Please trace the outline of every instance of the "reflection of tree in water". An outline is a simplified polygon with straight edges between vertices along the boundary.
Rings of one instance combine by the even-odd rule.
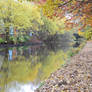
[[[32,81],[36,78],[40,65],[41,67],[40,63],[35,64],[35,65],[32,70],[31,65],[31,61],[29,60],[23,60],[21,63],[21,60],[19,61],[14,60],[16,61],[10,61],[8,60],[9,56],[9,51],[7,47],[5,50],[6,55],[5,53],[5,56],[4,61],[2,66],[0,70],[1,79],[0,80],[0,85],[2,88],[2,92],[3,92],[3,91],[6,87],[9,82],[15,81],[24,82],[28,82],[29,80]]]
[[[73,37],[70,33],[66,32],[68,33],[60,34],[56,34],[51,36],[47,36],[49,37],[45,40],[46,46],[47,44],[48,49],[53,50],[55,52],[56,52],[61,49],[61,50],[65,51],[70,50],[68,49],[72,46],[70,44],[73,42],[72,37]]]
[[[29,59],[31,55],[32,56],[39,56],[43,54],[49,53],[48,52],[48,51],[46,47],[45,46],[41,46],[37,45],[38,46],[29,46],[25,47],[17,48],[17,54],[18,56],[17,55],[17,59],[19,55],[20,56],[24,57],[23,56],[27,59]],[[47,54],[47,55],[48,55],[49,54]]]
[[[14,81],[25,82],[23,83],[30,81],[34,82],[36,80],[37,83],[41,80],[45,79],[51,72],[59,66],[64,63],[63,60],[64,55],[63,52],[58,52],[58,49],[56,53],[51,49],[49,49],[45,46],[27,46],[29,47],[13,48],[5,48],[5,55],[4,62],[1,68],[1,72],[4,77],[3,78],[2,84],[3,88],[7,83]],[[10,55],[12,55],[12,60],[8,59],[10,58]],[[12,51],[12,54],[10,54],[9,50]],[[50,70],[49,71],[49,72],[46,71]]]
[[[34,45],[36,46],[24,46],[20,47],[6,48],[9,50],[4,49],[4,51],[0,52],[1,55],[2,55],[1,53],[4,52],[3,55],[7,55],[5,54],[7,53],[8,54],[7,58],[9,61],[22,59],[21,60],[21,61],[24,60],[25,57],[26,60],[30,58],[30,56],[40,56],[41,57],[40,60],[41,58],[40,62],[43,58],[43,54],[46,58],[46,55],[47,57],[50,51],[55,51],[55,48],[57,51],[57,48],[60,49],[60,48],[57,47],[60,46],[59,45],[52,43],[50,44],[49,44],[46,46]]]
[[[1,67],[0,71],[1,77],[0,85],[2,88],[1,87],[2,91],[3,92],[6,86],[8,77],[9,68],[8,55],[8,48],[6,46],[5,50],[5,54],[3,64]]]

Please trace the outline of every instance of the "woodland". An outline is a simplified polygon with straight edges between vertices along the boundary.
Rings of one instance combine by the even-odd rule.
[[[56,39],[55,36],[56,34],[58,38],[62,37],[59,35],[66,33],[68,33],[70,38],[68,39],[71,39],[75,35],[72,35],[76,33],[78,35],[83,37],[87,40],[91,40],[92,38],[92,1],[90,0],[0,0],[0,44],[4,44],[11,43],[15,44],[19,43],[23,43],[29,41],[33,38],[31,37],[33,34],[35,35],[37,40],[39,39],[40,41],[44,42],[52,40],[52,41]],[[49,38],[51,39],[48,39]]]

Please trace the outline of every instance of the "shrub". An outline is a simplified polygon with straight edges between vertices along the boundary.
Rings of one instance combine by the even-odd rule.
[[[6,42],[5,41],[5,40],[1,38],[0,39],[0,43]]]
[[[92,28],[89,26],[87,26],[85,30],[86,30],[83,35],[87,40],[92,40]]]

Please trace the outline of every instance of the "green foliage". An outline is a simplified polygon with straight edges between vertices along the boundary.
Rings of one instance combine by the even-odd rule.
[[[11,37],[10,35],[9,40],[15,42],[17,41],[16,37],[12,36]]]
[[[30,37],[26,35],[25,37],[24,35],[24,38],[27,42],[30,38]]]
[[[39,87],[40,89],[44,84],[45,82],[44,81],[42,82],[41,83]]]
[[[71,48],[67,53],[67,54],[69,57],[70,58],[77,54],[78,52],[79,54],[79,52],[85,45],[86,41],[84,41],[78,46],[80,47],[75,48]]]
[[[92,27],[87,26],[83,35],[84,35],[84,37],[88,40],[92,40]]]
[[[64,26],[65,28],[64,21],[65,19],[63,18],[62,20],[58,18],[54,17],[53,16],[53,20],[48,18],[45,16],[43,16],[41,10],[38,6],[26,1],[21,3],[19,1],[11,0],[0,0],[0,28],[3,29],[1,28],[5,29],[5,33],[4,31],[5,34],[7,30],[9,34],[9,29],[11,25],[14,28],[18,29],[18,33],[21,34],[21,30],[28,31],[32,30],[33,31],[40,31],[45,32],[51,34],[59,33],[63,33],[64,31]],[[18,41],[21,42],[23,42],[29,39],[30,38],[26,36],[24,37],[21,36]],[[17,41],[16,37],[10,37],[10,41],[11,40],[15,42]],[[8,33],[7,35],[9,35]]]
[[[51,34],[55,34],[56,32],[59,33],[64,33],[64,27],[65,27],[64,23],[64,19],[59,19],[54,17],[53,20],[46,17],[47,16],[42,16],[43,25],[41,26],[40,30],[42,31],[46,31],[50,33]]]
[[[21,42],[25,42],[25,40],[23,36],[20,36],[18,41]]]
[[[5,40],[1,38],[0,39],[0,43],[4,42]]]
[[[40,13],[40,12],[39,8],[37,6],[33,5],[32,4],[28,2],[24,3],[21,3],[17,1],[11,0],[0,0],[0,20],[2,20],[2,23],[0,24],[3,24],[5,28],[11,26],[12,24],[12,26],[17,28],[18,29],[26,29],[31,28],[37,30],[38,30],[38,24],[42,25],[40,24],[42,24]],[[2,27],[1,25],[0,27]]]
[[[69,50],[68,55],[71,57],[75,55],[74,52],[70,51]]]
[[[9,40],[15,43],[24,42],[28,41],[30,38],[30,37],[26,35],[24,36],[25,35],[22,35],[18,36],[11,36],[10,35]]]

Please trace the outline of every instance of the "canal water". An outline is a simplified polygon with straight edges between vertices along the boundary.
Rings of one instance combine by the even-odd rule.
[[[66,52],[59,48],[60,49],[53,48],[53,46],[51,47],[36,45],[34,46],[28,46],[14,47],[10,47],[0,48],[0,92],[34,92],[35,89],[40,87],[44,82],[44,80],[48,78],[50,74],[50,73],[54,72],[57,68],[61,67],[65,62],[65,60],[67,57],[67,56]]]

